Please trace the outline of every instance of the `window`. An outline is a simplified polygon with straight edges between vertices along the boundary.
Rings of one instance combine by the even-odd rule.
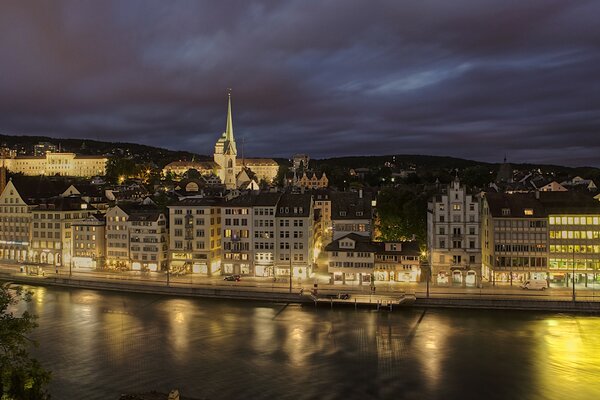
[[[524,209],[524,214],[530,216],[534,215],[534,213],[533,209]]]
[[[508,208],[502,208],[501,212],[503,216],[507,216],[510,215],[510,209]]]
[[[453,210],[456,211],[460,211],[461,209],[461,204],[453,204]]]

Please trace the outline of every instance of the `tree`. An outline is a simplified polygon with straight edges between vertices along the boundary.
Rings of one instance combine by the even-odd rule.
[[[2,285],[0,292],[0,391],[2,400],[44,400],[50,398],[46,386],[50,378],[50,374],[42,368],[38,361],[30,357],[28,350],[29,345],[37,345],[27,336],[36,326],[35,317],[25,310],[20,316],[14,314],[16,306],[20,301],[31,301],[31,293],[24,291],[20,288],[13,290]]]
[[[378,240],[387,241],[395,241],[410,240],[413,236],[421,243],[425,243],[426,239],[426,228],[427,194],[404,188],[385,188],[379,192],[377,199],[377,210],[378,214],[377,229],[379,235]]]

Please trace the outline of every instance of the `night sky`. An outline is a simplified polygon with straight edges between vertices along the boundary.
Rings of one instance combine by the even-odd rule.
[[[244,139],[246,156],[286,156],[303,151],[314,157],[399,153],[447,155],[499,163],[506,153],[509,161],[600,166],[600,1],[509,0],[275,1],[41,1],[3,0],[0,4],[0,133],[126,141],[212,154],[214,143],[225,127],[226,88],[233,88],[234,132],[239,143]]]

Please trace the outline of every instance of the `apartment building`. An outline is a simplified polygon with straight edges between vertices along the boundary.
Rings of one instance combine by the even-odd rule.
[[[253,212],[254,196],[250,195],[241,195],[223,203],[221,208],[222,216],[222,232],[221,236],[222,242],[222,272],[225,274],[237,274],[254,276],[255,273],[253,259],[254,252],[253,245]]]
[[[494,284],[499,283],[515,284],[531,278],[546,279],[554,285],[565,286],[574,281],[585,285],[599,278],[600,258],[600,203],[587,194],[576,192],[536,192],[511,194],[485,193],[482,211],[482,246],[483,276]]]
[[[131,270],[129,240],[129,231],[127,222],[129,218],[128,214],[121,206],[117,205],[108,209],[106,213],[106,267],[110,269],[123,270]]]
[[[31,227],[31,242],[29,259],[33,262],[68,268],[72,260],[72,233],[71,224],[84,219],[96,211],[89,204],[79,197],[58,197],[39,202],[32,210]]]
[[[328,269],[332,283],[351,284],[370,284],[371,280],[386,282],[421,282],[421,273],[419,261],[419,247],[417,241],[395,242],[373,242],[366,236],[351,233],[343,237],[335,240],[324,248],[328,255]]]
[[[220,272],[221,266],[221,199],[207,198],[186,198],[168,207],[170,224],[169,235],[169,253],[171,269],[175,271],[187,271],[199,274],[211,276]]]
[[[362,190],[355,192],[332,192],[330,196],[331,202],[331,213],[332,235],[333,240],[338,239],[350,233],[355,233],[359,235],[371,238],[373,234],[373,228],[372,224],[373,216],[373,198],[371,194]]]
[[[307,278],[311,275],[314,262],[314,240],[313,235],[314,209],[313,196],[308,193],[283,193],[278,201],[275,215],[276,219],[276,232],[277,242],[276,247],[275,276],[290,276]]]
[[[267,193],[269,192],[256,195],[253,208],[253,246],[254,254],[253,259],[254,263],[255,275],[263,277],[273,276],[275,273],[274,267],[278,249],[276,247],[278,243],[276,234],[277,230],[277,222],[276,217],[277,205],[281,196],[281,193]]]
[[[32,210],[35,205],[26,196],[22,195],[23,190],[18,190],[13,180],[7,182],[5,188],[0,194],[0,259],[4,261],[19,262],[28,260],[28,256],[30,245],[30,225],[32,217]]]
[[[129,231],[129,248],[131,267],[132,270],[141,271],[153,271],[166,270],[168,267],[168,243],[167,218],[164,212],[150,207],[126,208],[128,216],[127,224]]]
[[[71,223],[72,251],[72,262],[70,267],[74,269],[86,270],[103,269],[106,261],[106,243],[105,239],[106,231],[106,227],[105,216],[101,214],[92,214],[85,218]]]
[[[454,181],[441,189],[441,193],[435,196],[428,202],[427,223],[427,246],[429,253],[428,258],[431,266],[432,280],[433,284],[441,284],[476,285],[480,281],[481,273],[480,214],[479,195],[470,194],[457,177]]]

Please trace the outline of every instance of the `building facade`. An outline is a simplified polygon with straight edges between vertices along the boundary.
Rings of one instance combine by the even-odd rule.
[[[54,175],[80,177],[89,177],[106,174],[106,164],[108,160],[106,157],[80,155],[73,153],[58,153],[48,152],[43,155],[37,156],[18,156],[11,158],[4,158],[2,161],[8,170],[14,173],[20,173],[33,176],[37,175],[56,176]]]
[[[552,284],[558,286],[567,286],[573,282],[586,285],[597,280],[600,276],[600,203],[588,195],[576,192],[536,192],[525,194],[511,194],[485,193],[482,211],[482,248],[483,276],[494,284],[499,283],[518,284],[527,279],[546,279]]]
[[[188,198],[180,201],[168,207],[170,224],[169,235],[169,247],[170,266],[173,271],[187,271],[198,274],[211,276],[219,273],[221,268],[221,215],[220,200],[204,198]]]
[[[434,196],[428,203],[427,222],[427,240],[428,256],[431,269],[432,283],[437,284],[477,285],[480,281],[481,271],[480,207],[479,197],[468,192],[457,178],[446,186],[439,195]]]
[[[92,214],[86,218],[76,221],[71,224],[72,250],[71,268],[82,270],[92,270],[104,268],[106,260],[106,251],[105,230],[106,226],[104,214]]]
[[[366,193],[361,190],[357,192],[332,192],[330,196],[331,202],[331,215],[332,237],[333,240],[340,238],[350,233],[355,233],[359,235],[371,238],[373,234],[373,214],[372,197],[370,193]]]

